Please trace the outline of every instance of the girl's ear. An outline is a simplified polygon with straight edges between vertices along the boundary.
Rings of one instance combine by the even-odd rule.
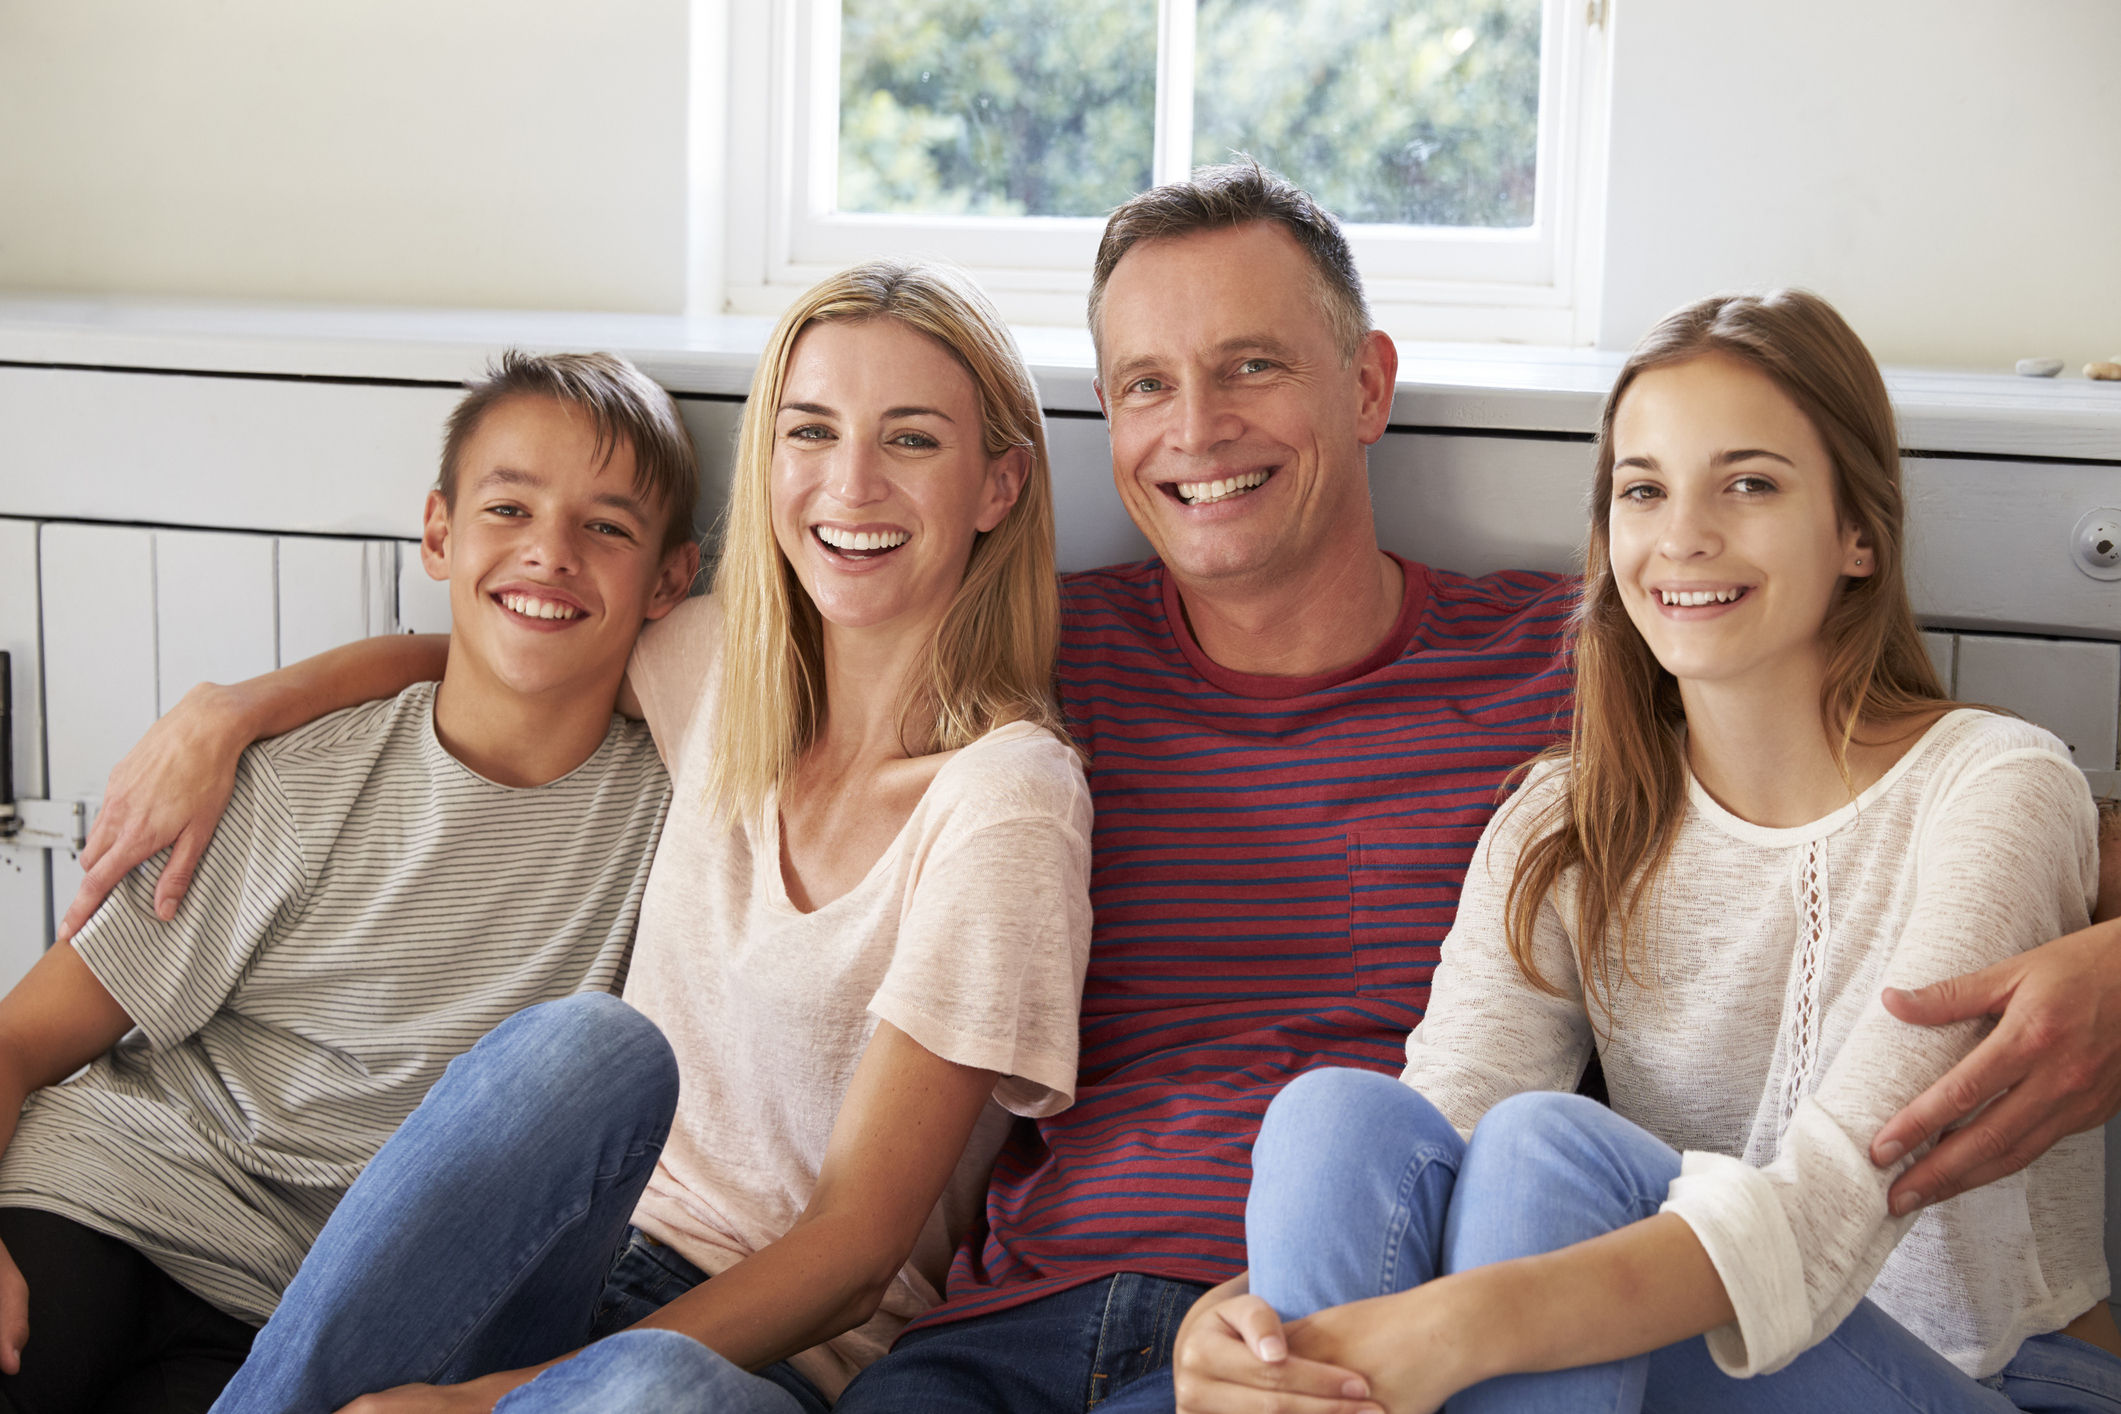
[[[1841,572],[1844,576],[1861,578],[1871,576],[1876,570],[1876,557],[1867,532],[1852,522],[1843,526],[1843,566]]]

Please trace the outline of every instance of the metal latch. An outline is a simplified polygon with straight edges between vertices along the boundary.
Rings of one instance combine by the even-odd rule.
[[[86,802],[21,799],[14,802],[10,819],[5,807],[0,807],[0,842],[23,848],[41,848],[79,851],[85,844],[88,814]]]

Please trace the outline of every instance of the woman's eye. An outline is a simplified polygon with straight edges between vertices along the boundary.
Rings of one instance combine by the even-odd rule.
[[[1733,489],[1741,494],[1754,495],[1762,495],[1772,493],[1778,489],[1776,483],[1768,477],[1748,475],[1737,479],[1733,484]]]
[[[1617,500],[1637,503],[1643,503],[1654,499],[1661,494],[1661,489],[1649,483],[1636,483],[1622,488],[1616,497]]]
[[[891,440],[893,444],[914,449],[934,449],[940,445],[936,439],[927,434],[914,431],[905,431],[894,436]]]
[[[784,434],[791,440],[815,442],[829,440],[832,435],[830,429],[815,424],[796,427]]]

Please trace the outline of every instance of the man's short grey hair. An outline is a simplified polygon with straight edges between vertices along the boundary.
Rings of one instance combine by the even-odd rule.
[[[1109,219],[1097,253],[1088,305],[1089,327],[1102,355],[1101,313],[1106,286],[1122,257],[1140,241],[1174,238],[1265,221],[1276,222],[1295,239],[1312,263],[1317,296],[1344,362],[1351,362],[1372,325],[1366,300],[1350,248],[1337,220],[1301,188],[1249,159],[1196,169],[1190,180],[1152,188],[1118,207]]]

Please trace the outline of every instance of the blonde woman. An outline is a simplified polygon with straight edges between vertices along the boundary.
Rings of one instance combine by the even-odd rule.
[[[1707,299],[1664,320],[1620,371],[1602,426],[1577,659],[1573,738],[1538,764],[1476,851],[1401,1083],[1365,1071],[1313,1071],[1277,1096],[1258,1138],[1247,1215],[1249,1277],[1202,1298],[1180,1339],[1178,1403],[1188,1411],[1267,1408],[1258,1391],[1302,1389],[1307,1411],[1550,1410],[2121,1410],[2121,1336],[2107,1310],[2100,1135],[2066,1138],[2020,1174],[1927,1209],[1887,1202],[1894,1176],[1867,1155],[1876,1130],[1977,1044],[1975,1023],[1925,1029],[1894,1019],[1880,998],[1993,963],[2085,925],[2098,873],[2091,798],[2064,745],[2037,726],[1946,701],[1909,609],[1895,423],[1881,376],[1855,333],[1816,295]],[[1594,1048],[1602,1058],[1613,1109],[1570,1093]]]
[[[1072,1100],[1078,1002],[1088,943],[1088,793],[1049,693],[1057,614],[1049,478],[1036,392],[998,316],[969,282],[935,267],[877,261],[823,282],[783,317],[761,359],[748,404],[714,594],[685,604],[640,640],[627,677],[676,783],[649,879],[625,1003],[594,997],[521,1013],[459,1062],[351,1190],[219,1407],[224,1410],[595,1409],[820,1410],[930,1304],[965,1214],[975,1211],[1005,1114],[1048,1115]],[[548,849],[567,849],[567,821],[554,821]],[[593,1070],[580,1037],[600,1038]]]

